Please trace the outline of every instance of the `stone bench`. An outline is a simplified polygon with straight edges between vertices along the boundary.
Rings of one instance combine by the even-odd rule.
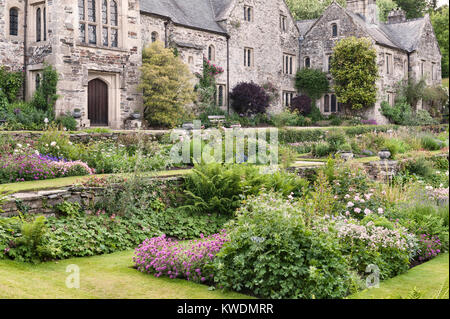
[[[216,124],[220,124],[224,122],[226,118],[226,117],[222,115],[220,116],[208,116],[208,120],[212,123]]]

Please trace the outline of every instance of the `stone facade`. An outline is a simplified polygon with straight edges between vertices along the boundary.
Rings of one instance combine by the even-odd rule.
[[[133,111],[142,111],[142,95],[138,88],[143,48],[154,40],[163,41],[167,46],[176,47],[181,57],[195,75],[203,72],[203,58],[212,55],[212,62],[226,71],[217,78],[217,84],[222,86],[222,107],[227,109],[229,92],[238,82],[253,81],[261,85],[271,81],[279,91],[279,102],[273,105],[274,110],[281,108],[283,91],[294,92],[294,76],[298,63],[298,31],[284,0],[195,0],[192,4],[177,0],[106,0],[108,18],[103,16],[103,0],[0,0],[0,63],[10,69],[18,70],[24,69],[26,73],[25,95],[28,100],[32,97],[45,64],[53,65],[59,73],[58,93],[60,97],[56,106],[56,114],[60,115],[78,108],[82,111],[82,126],[92,126],[89,110],[90,83],[96,79],[106,84],[107,92],[103,97],[107,102],[107,126],[114,128],[123,128],[126,120]],[[19,12],[19,32],[17,36],[9,36],[9,9],[15,7]],[[284,53],[292,57],[292,74],[283,74]],[[252,65],[245,68],[243,58],[245,48],[252,48]],[[111,3],[117,4],[117,26],[111,24]],[[250,21],[244,20],[244,6],[252,8]],[[91,41],[89,33],[90,26],[95,26],[96,41]],[[108,29],[109,44],[104,45],[105,25]],[[113,45],[113,31],[118,32],[117,45]],[[281,16],[285,19],[285,30],[282,31]],[[91,10],[90,2],[95,3],[95,15]],[[82,35],[82,24],[87,35]]]
[[[369,38],[372,42],[377,52],[377,62],[379,70],[379,78],[376,84],[378,89],[377,101],[375,105],[366,109],[363,115],[368,119],[375,120],[380,124],[386,124],[387,120],[380,112],[381,103],[386,100],[393,105],[395,98],[395,87],[400,81],[410,78],[418,80],[422,77],[426,79],[428,85],[437,85],[441,83],[441,55],[431,23],[429,16],[414,20],[406,20],[404,11],[396,10],[390,13],[388,24],[380,23],[377,17],[376,0],[348,0],[346,9],[334,2],[327,8],[321,17],[316,20],[297,21],[300,32],[300,67],[310,67],[320,69],[327,73],[332,84],[332,78],[329,72],[329,60],[335,45],[340,40],[351,36]],[[339,113],[343,109],[334,93],[330,92],[322,97],[317,104],[323,114]],[[332,34],[334,27],[336,34]]]

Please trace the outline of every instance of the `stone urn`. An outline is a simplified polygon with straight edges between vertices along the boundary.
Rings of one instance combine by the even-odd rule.
[[[77,108],[78,109],[74,109],[72,115],[75,119],[78,119],[82,117],[82,115],[81,110]]]
[[[348,161],[354,158],[354,154],[352,152],[348,151],[343,151],[340,153],[340,157],[345,161]]]
[[[389,159],[391,156],[391,152],[388,150],[381,150],[378,154],[378,155],[380,158],[380,159],[385,161]]]

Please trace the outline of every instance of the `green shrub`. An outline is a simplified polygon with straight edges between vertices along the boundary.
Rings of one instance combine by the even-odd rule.
[[[330,152],[335,152],[339,150],[342,145],[346,143],[346,138],[344,133],[340,131],[331,131],[328,135],[326,139],[329,145]]]
[[[312,150],[312,155],[319,158],[328,156],[330,154],[333,152],[331,149],[330,145],[326,142],[320,142],[318,143],[313,145]]]
[[[439,150],[443,147],[443,143],[440,140],[436,139],[432,136],[428,135],[425,135],[421,137],[421,144],[424,149],[430,151],[434,151]]]
[[[431,177],[434,173],[433,166],[428,160],[423,157],[420,157],[416,159],[409,160],[405,163],[404,164],[404,170],[408,171],[409,173],[417,175],[422,177],[427,178]]]
[[[383,147],[387,149],[391,152],[391,157],[395,159],[396,155],[405,153],[410,150],[411,150],[411,147],[402,140],[394,138],[384,139],[384,143]]]
[[[315,232],[306,228],[304,222],[302,213],[296,204],[286,201],[282,196],[272,193],[266,193],[256,197],[248,199],[238,212],[237,219],[230,222],[227,227],[230,231],[230,241],[224,245],[214,261],[214,266],[216,271],[215,280],[218,286],[246,293],[250,293],[258,297],[275,299],[290,298],[342,298],[348,294],[351,284],[351,276],[346,259],[341,255],[335,240],[322,232]]]
[[[294,175],[281,171],[270,174],[260,174],[260,167],[247,165],[231,165],[210,164],[206,165],[198,165],[192,172],[185,176],[184,181],[184,205],[178,209],[200,214],[216,213],[219,215],[231,216],[240,205],[245,196],[259,194],[263,187],[280,192],[287,196],[294,192],[294,196],[303,196],[307,190],[308,183],[304,180]]]
[[[0,68],[0,96],[3,95],[7,99],[7,103],[13,103],[18,98],[19,91],[22,87],[23,83],[23,73],[19,71],[17,72],[13,72],[7,71],[3,64]],[[0,106],[1,109],[1,103]]]
[[[68,113],[65,115],[61,116],[56,119],[56,123],[57,125],[70,131],[75,131],[77,128],[77,122],[75,118],[69,113]]]

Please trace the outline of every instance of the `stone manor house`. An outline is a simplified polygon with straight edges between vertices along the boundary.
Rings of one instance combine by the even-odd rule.
[[[429,17],[407,21],[402,11],[392,12],[386,25],[378,23],[375,12],[375,0],[348,0],[346,10],[334,2],[318,20],[294,21],[284,0],[0,0],[0,64],[12,70],[23,70],[25,74],[24,97],[30,99],[40,80],[45,63],[53,65],[59,73],[57,115],[79,108],[83,111],[83,126],[107,126],[120,129],[131,113],[142,110],[142,96],[138,89],[142,49],[148,44],[159,40],[171,47],[176,47],[181,57],[193,73],[202,73],[204,56],[225,70],[217,79],[217,104],[225,109],[229,104],[228,93],[239,82],[254,82],[260,85],[271,83],[278,92],[278,99],[272,107],[273,112],[289,105],[296,93],[295,74],[299,68],[308,67],[328,69],[328,62],[334,43],[340,39],[352,35],[371,38],[377,50],[381,76],[378,85],[380,89],[379,102],[386,99],[393,101],[393,84],[406,77],[425,77],[430,84],[439,82],[441,77],[441,56]],[[320,100],[320,110],[327,114],[341,111],[335,95],[331,91]],[[378,102],[370,116],[380,119]]]

